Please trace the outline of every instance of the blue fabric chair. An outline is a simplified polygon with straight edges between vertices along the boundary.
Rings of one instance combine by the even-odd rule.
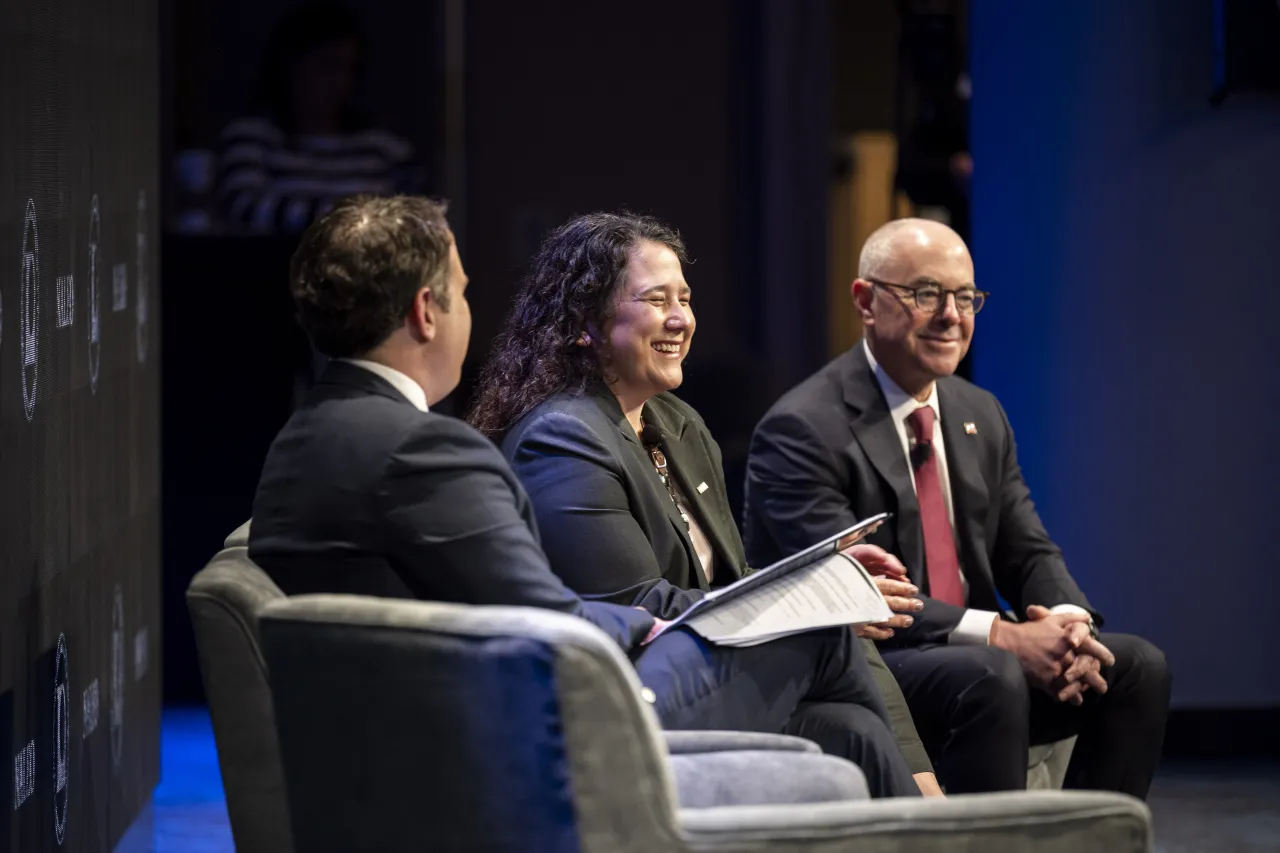
[[[663,735],[628,660],[604,634],[585,621],[546,611],[339,596],[304,596],[271,602],[258,614],[262,646],[268,666],[296,850],[547,851],[551,853],[654,853],[658,851],[831,851],[939,853],[959,849],[1077,853],[1082,850],[1151,851],[1150,814],[1142,803],[1121,794],[1026,792],[948,798],[868,801],[847,784],[857,769],[839,759],[810,753],[793,739],[757,741],[769,750],[752,750],[749,734]],[[817,802],[771,801],[779,789],[800,783],[802,777],[769,772],[768,760],[784,755],[844,769]],[[678,784],[674,768],[685,746],[702,739],[698,758],[724,760],[729,774]],[[718,804],[717,786],[737,791],[761,787],[735,805],[703,805],[696,795]]]
[[[293,848],[284,778],[266,665],[259,642],[258,617],[264,606],[285,597],[268,576],[247,557],[248,521],[227,537],[224,549],[190,581],[187,596],[214,733],[232,832],[237,849],[246,853],[286,853]],[[730,732],[664,732],[680,803],[687,806],[811,802],[865,798],[865,781],[856,767],[821,754],[815,743],[788,736]]]

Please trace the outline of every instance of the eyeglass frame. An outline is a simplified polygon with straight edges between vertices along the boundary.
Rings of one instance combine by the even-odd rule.
[[[958,293],[971,290],[975,298],[981,298],[978,307],[973,309],[971,316],[976,316],[984,305],[991,293],[972,287],[963,287],[952,289],[943,288],[937,281],[928,280],[917,285],[910,285],[887,282],[871,277],[863,276],[862,278],[873,285],[885,288],[894,288],[909,291],[916,308],[922,312],[935,313],[945,308],[948,296],[955,298]],[[925,288],[935,288],[942,294],[938,306],[931,311],[923,306],[919,302],[918,292]],[[965,314],[956,302],[956,309],[958,313]]]

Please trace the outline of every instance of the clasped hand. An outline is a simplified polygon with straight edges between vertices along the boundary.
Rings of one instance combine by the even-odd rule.
[[[1027,607],[1027,621],[1022,623],[996,621],[992,628],[991,644],[1003,648],[1017,656],[1031,683],[1059,701],[1080,705],[1088,688],[1105,695],[1108,685],[1100,670],[1115,663],[1114,655],[1100,642],[1092,637],[1089,627],[1090,616],[1083,613],[1054,613],[1039,604]]]
[[[1090,617],[1084,613],[1054,613],[1039,604],[1027,607],[1027,621],[1022,623],[994,621],[990,643],[1016,654],[1032,684],[1060,701],[1080,705],[1087,689],[1104,695],[1109,687],[1100,670],[1115,664],[1114,655],[1099,641],[1092,637],[1089,627]],[[859,542],[842,552],[861,563],[871,575],[894,616],[886,622],[858,626],[857,636],[882,641],[893,636],[895,628],[907,628],[915,622],[912,614],[924,608],[917,589],[907,578],[907,571],[898,559],[878,546]]]

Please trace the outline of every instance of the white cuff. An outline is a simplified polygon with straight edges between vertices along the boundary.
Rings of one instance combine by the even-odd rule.
[[[992,627],[999,614],[995,612],[975,609],[967,609],[958,624],[949,637],[948,642],[960,645],[988,645]]]
[[[1055,606],[1049,609],[1052,614],[1080,614],[1088,616],[1091,623],[1093,620],[1091,614],[1085,609],[1073,604],[1066,603]]]

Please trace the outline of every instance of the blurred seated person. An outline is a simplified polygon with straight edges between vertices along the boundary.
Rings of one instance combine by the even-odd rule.
[[[469,420],[501,444],[504,454],[530,496],[551,569],[585,599],[644,606],[662,618],[675,618],[711,588],[734,582],[748,572],[743,545],[729,507],[720,450],[698,413],[670,392],[682,383],[682,362],[689,352],[695,327],[690,288],[681,269],[687,253],[679,233],[655,219],[627,214],[597,213],[576,218],[553,232],[537,255],[482,375]],[[887,712],[876,695],[872,708],[898,735],[904,758],[923,792],[940,793],[902,695],[872,645],[863,646],[881,691],[892,690]],[[865,709],[813,701],[792,718],[786,732],[814,740],[833,752]],[[870,567],[906,573],[899,562],[875,546],[857,545],[853,554]],[[901,607],[910,608],[913,588],[902,579],[882,578]]]
[[[422,180],[409,142],[373,124],[358,105],[357,96],[367,52],[367,41],[355,17],[341,6],[322,2],[302,5],[288,14],[270,37],[254,113],[231,121],[221,133],[218,146],[218,203],[224,223],[233,229],[263,232],[299,232],[342,197],[360,193],[379,195],[421,191]]]
[[[300,322],[318,350],[332,358],[317,384],[279,433],[268,451],[254,501],[248,553],[288,595],[323,592],[548,609],[586,619],[603,631],[629,656],[664,728],[780,732],[805,703],[846,704],[862,712],[859,728],[846,730],[837,754],[860,765],[874,794],[914,794],[911,776],[872,706],[877,699],[862,651],[846,630],[813,631],[745,649],[713,647],[682,627],[666,631],[658,601],[636,607],[581,599],[549,567],[527,495],[495,446],[464,422],[430,410],[458,384],[470,336],[469,284],[442,206],[421,198],[355,197],[340,202],[306,231],[291,264],[290,283]]]

